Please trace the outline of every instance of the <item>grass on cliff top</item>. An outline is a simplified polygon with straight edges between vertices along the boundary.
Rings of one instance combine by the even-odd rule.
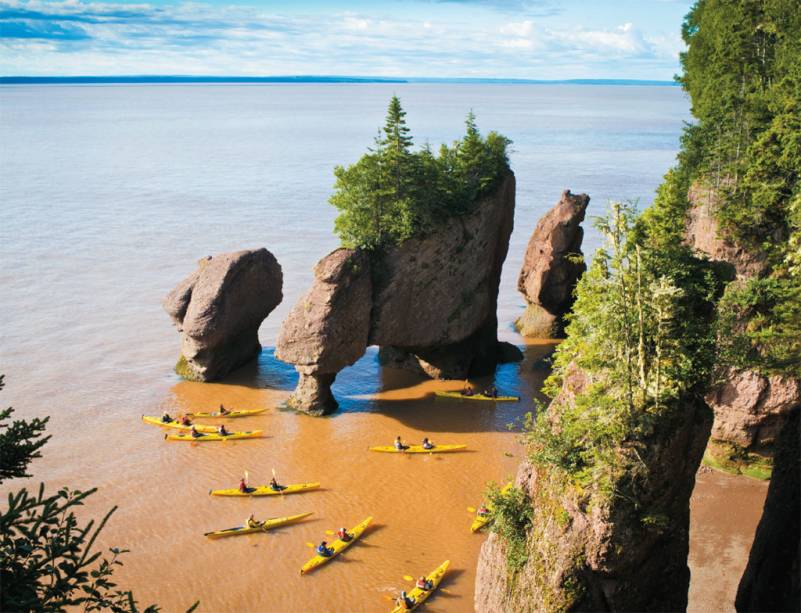
[[[720,441],[710,440],[703,458],[703,464],[717,470],[736,475],[741,475],[760,480],[770,480],[772,472],[772,462],[770,458],[754,452],[750,452],[732,443]]]

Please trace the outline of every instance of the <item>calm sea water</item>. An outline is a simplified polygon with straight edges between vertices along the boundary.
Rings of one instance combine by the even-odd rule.
[[[483,131],[496,130],[513,139],[512,165],[518,181],[515,227],[501,288],[499,314],[501,337],[524,344],[510,326],[524,305],[515,284],[526,243],[540,216],[568,189],[591,194],[590,216],[602,213],[608,199],[634,199],[646,206],[674,158],[689,105],[680,88],[558,85],[314,84],[264,85],[0,86],[0,372],[8,376],[0,405],[14,404],[22,415],[51,414],[53,439],[34,468],[36,477],[53,485],[102,486],[91,511],[119,503],[121,511],[103,538],[133,549],[121,577],[149,602],[158,601],[174,610],[200,597],[208,610],[308,610],[324,597],[350,603],[353,610],[381,610],[403,574],[427,571],[449,556],[455,564],[448,595],[431,604],[432,610],[469,611],[479,536],[468,534],[465,507],[480,499],[484,481],[506,479],[520,460],[514,437],[504,426],[529,410],[544,373],[533,368],[544,348],[528,345],[525,362],[500,368],[498,385],[525,398],[519,405],[479,407],[430,400],[430,391],[448,384],[421,381],[377,367],[374,350],[341,375],[335,387],[344,410],[332,419],[314,419],[274,410],[294,386],[294,370],[275,361],[271,351],[282,319],[311,281],[313,263],[338,245],[332,230],[335,211],[328,203],[335,165],[354,162],[372,142],[393,92],[401,97],[417,144],[449,142],[462,135],[464,117],[472,108]],[[222,385],[180,383],[172,372],[179,340],[159,302],[207,254],[262,246],[271,250],[283,266],[285,299],[259,331],[265,350],[257,365]],[[240,425],[266,428],[271,439],[197,448],[162,442],[160,433],[138,423],[139,414],[207,408],[220,403],[272,407],[266,417]],[[381,526],[347,560],[298,583],[297,570],[308,555],[302,541],[319,540],[323,529],[355,523],[373,513]],[[260,481],[275,467],[289,480],[321,480],[327,490],[279,501],[222,501],[206,497],[209,488],[232,484],[245,467]],[[207,545],[200,533],[241,521],[250,511],[260,516],[314,509],[318,521],[264,535]],[[468,442],[475,453],[445,458],[371,458],[364,449],[401,434],[413,440],[423,435]],[[213,588],[221,567],[243,569],[225,581],[236,597]],[[398,503],[397,491],[414,493],[419,506]],[[587,229],[585,253],[599,244],[596,232]],[[269,571],[269,594],[252,588]],[[430,487],[418,492],[422,474]]]

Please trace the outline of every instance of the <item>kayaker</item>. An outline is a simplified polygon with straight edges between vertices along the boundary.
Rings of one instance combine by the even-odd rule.
[[[161,420],[162,423],[169,423],[173,421],[173,419],[166,410],[165,410],[162,415]]]
[[[326,541],[322,541],[320,545],[317,548],[317,552],[319,556],[326,557],[331,557],[334,553],[333,549],[329,548]]]
[[[343,527],[338,530],[336,534],[338,538],[344,542],[348,542],[352,540],[353,537],[347,532],[346,528]]]
[[[190,435],[194,438],[199,438],[204,435],[197,431],[197,430],[194,425],[191,425],[190,431]]]
[[[427,438],[429,437],[424,437],[423,441],[422,442],[422,447],[427,450],[431,450],[436,446]]]
[[[270,489],[274,491],[280,491],[286,488],[285,487],[285,486],[280,485],[277,481],[275,477],[273,477],[270,482],[269,485]]]
[[[495,385],[491,385],[483,391],[483,395],[488,397],[495,398],[497,397],[498,393],[497,389]]]
[[[246,481],[244,477],[243,476],[240,480],[238,488],[240,492],[244,493],[248,493],[249,489]]]
[[[402,443],[401,437],[397,436],[394,442],[394,447],[399,451],[404,451],[409,448],[408,447]]]
[[[193,424],[192,423],[188,416],[184,414],[185,415],[182,415],[180,419],[181,425],[186,426],[190,426]]]
[[[477,513],[477,515],[481,517],[485,517],[489,515],[490,514],[490,510],[483,504],[478,508]]]
[[[230,434],[226,429],[224,424],[220,424],[218,427],[217,432],[220,436],[227,436]]]
[[[415,599],[407,594],[406,591],[402,591],[400,596],[398,600],[398,604],[403,606],[407,610],[413,609],[416,603]]]
[[[225,408],[223,404],[221,403],[219,407],[219,411],[220,415],[225,415],[229,413],[229,411]]]
[[[255,520],[254,518],[254,514],[250,514],[250,515],[246,521],[246,527],[249,528],[256,528],[261,526],[261,523]]]
[[[416,583],[416,588],[427,591],[432,589],[433,585],[433,582],[429,580],[424,576],[420,576]]]
[[[466,396],[470,396],[474,395],[474,391],[468,380],[465,380],[465,384],[462,390],[462,395]]]

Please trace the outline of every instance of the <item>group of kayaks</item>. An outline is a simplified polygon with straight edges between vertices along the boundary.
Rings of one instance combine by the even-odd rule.
[[[143,422],[162,427],[182,431],[178,433],[171,433],[165,434],[165,439],[170,441],[207,442],[259,438],[263,436],[263,430],[241,431],[228,431],[215,425],[193,423],[195,418],[218,418],[222,419],[248,417],[262,414],[267,409],[250,409],[248,410],[233,410],[222,412],[209,412],[187,413],[185,419],[167,419],[163,416],[142,416]]]
[[[264,413],[264,409],[188,413],[180,419],[152,416],[141,416],[145,423],[179,431],[166,434],[165,439],[175,441],[206,442],[258,438],[263,435],[263,430],[239,431],[228,431],[213,425],[194,423],[195,418],[227,419],[254,416]],[[321,545],[316,554],[301,567],[300,575],[308,574],[335,558],[352,545],[365,533],[373,519],[371,515],[345,532],[345,537]],[[446,560],[418,582],[411,590],[402,592],[392,613],[415,610],[438,588],[451,562]],[[209,495],[224,497],[244,497],[281,496],[310,491],[320,488],[320,482],[296,483],[278,487],[275,483],[253,487],[245,486],[243,481],[239,487],[210,490]],[[203,536],[213,539],[264,532],[287,525],[298,523],[309,517],[313,512],[305,512],[257,521],[251,517],[245,525],[207,532]],[[401,445],[399,438],[394,445],[368,447],[370,451],[385,453],[420,454],[445,453],[463,451],[468,447],[464,444],[433,444],[425,438],[424,445]],[[482,393],[472,393],[437,391],[436,396],[446,398],[503,402],[517,402],[520,398],[513,396],[486,395]],[[473,533],[479,531],[491,521],[491,507],[487,504],[476,511],[476,515],[470,528]],[[510,482],[502,490],[502,495],[512,487]]]

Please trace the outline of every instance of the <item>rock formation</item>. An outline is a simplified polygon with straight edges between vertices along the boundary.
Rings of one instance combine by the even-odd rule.
[[[276,355],[279,359],[294,364],[299,373],[299,383],[289,402],[291,406],[316,414],[328,413],[336,409],[337,404],[329,388],[339,371],[359,359],[367,347],[372,303],[372,284],[369,258],[364,253],[349,249],[337,249],[317,263],[314,284],[292,309],[281,328],[277,344]]]
[[[337,372],[360,357],[368,345],[379,345],[384,363],[412,368],[436,378],[459,378],[493,372],[501,349],[497,340],[497,298],[501,272],[513,225],[515,185],[514,175],[509,173],[492,193],[481,199],[471,213],[450,219],[428,237],[410,239],[380,255],[369,256],[359,251],[338,249],[318,263],[312,288],[294,307],[282,326],[276,349],[277,357],[296,366],[300,374],[298,387],[289,402],[293,407],[315,414],[327,413],[337,407],[329,389]]]
[[[690,575],[687,560],[689,544],[689,501],[712,422],[712,413],[700,397],[691,397],[680,405],[669,426],[655,427],[653,433],[640,441],[641,468],[622,477],[616,485],[621,493],[600,503],[588,501],[586,490],[563,482],[551,468],[524,461],[519,468],[515,483],[526,493],[532,507],[532,520],[525,544],[526,562],[515,572],[510,572],[507,562],[508,544],[497,534],[490,534],[480,552],[475,585],[475,610],[480,613],[552,611],[680,611],[686,609]],[[574,370],[566,379],[563,390],[553,402],[571,402],[570,395],[586,384],[580,371]],[[633,506],[622,494],[636,492],[638,504]]]
[[[716,415],[712,433],[713,439],[731,443],[744,450],[769,448],[791,409],[801,403],[801,381],[777,376],[768,377],[751,370],[735,370],[730,368],[718,374],[716,379],[721,382],[711,387],[706,399]],[[715,209],[718,204],[719,196],[713,188],[699,184],[691,186],[688,196],[690,206],[686,227],[686,241],[693,249],[704,254],[712,261],[729,268],[733,284],[767,274],[767,258],[757,250],[740,247],[726,237],[715,219]]]
[[[275,257],[265,248],[222,254],[201,260],[197,269],[168,294],[163,303],[164,308],[173,320],[181,335],[181,356],[176,367],[177,373],[188,379],[202,381],[216,380],[254,358],[260,351],[258,330],[263,320],[282,300],[282,270]]]
[[[762,517],[758,526],[747,565],[739,586],[735,603],[737,611],[743,612],[772,611],[797,611],[801,610],[801,419],[801,408],[796,407],[787,420],[777,441],[773,472]]]
[[[586,268],[583,262],[570,261],[569,255],[581,255],[583,231],[580,225],[584,218],[590,199],[586,194],[574,195],[568,189],[562,193],[560,201],[544,216],[540,219],[529,241],[518,281],[518,289],[524,296],[528,304],[524,313],[515,323],[522,336],[548,338],[560,336],[563,328],[562,316],[570,311],[573,301],[573,291],[579,278]]]

